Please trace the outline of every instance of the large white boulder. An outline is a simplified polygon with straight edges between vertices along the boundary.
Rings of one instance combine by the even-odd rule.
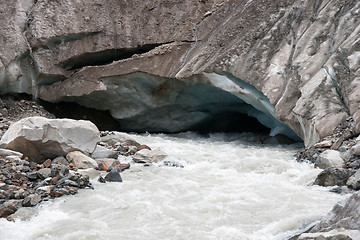
[[[323,152],[322,152],[316,160],[315,162],[315,166],[324,169],[330,167],[342,168],[344,167],[344,163],[343,159],[342,159],[339,151],[333,150],[327,150]]]
[[[12,124],[0,140],[0,145],[3,147],[20,152],[35,162],[41,163],[48,158],[54,158],[61,155],[65,156],[68,153],[75,150],[78,150],[86,154],[92,153],[100,139],[100,135],[99,131],[95,125],[89,121],[66,119],[49,119],[42,117],[29,117]]]

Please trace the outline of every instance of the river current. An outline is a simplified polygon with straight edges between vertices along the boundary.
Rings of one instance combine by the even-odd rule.
[[[270,240],[283,239],[314,222],[331,210],[333,206],[342,196],[329,192],[329,188],[310,185],[319,172],[312,164],[296,162],[293,156],[301,146],[297,145],[260,145],[251,142],[252,134],[213,134],[208,137],[203,137],[190,132],[174,135],[155,134],[147,135],[132,135],[139,143],[148,145],[153,149],[159,148],[170,155],[167,160],[176,161],[182,164],[185,168],[157,166],[145,167],[139,164],[133,164],[131,169],[122,173],[123,183],[102,183],[92,180],[95,190],[81,190],[78,195],[64,197],[42,203],[36,207],[37,214],[29,220],[10,222],[0,218],[0,240],[7,240],[64,240],[98,239],[107,240],[119,239],[124,240],[200,239]]]

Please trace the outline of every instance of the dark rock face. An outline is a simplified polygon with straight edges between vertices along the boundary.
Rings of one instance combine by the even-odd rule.
[[[112,168],[110,172],[105,176],[105,180],[108,182],[122,182],[122,179],[119,173],[120,172],[116,170],[118,169]]]
[[[325,170],[320,173],[317,177],[314,182],[314,184],[322,186],[345,186],[349,178],[354,172],[350,170],[346,169],[328,168],[325,169]]]
[[[74,0],[58,1],[39,1],[35,4],[31,1],[12,0],[2,2],[0,7],[6,14],[2,15],[5,27],[0,32],[3,37],[0,43],[0,81],[2,91],[31,93],[47,101],[72,101],[86,107],[107,110],[126,127],[130,121],[137,122],[137,129],[165,121],[166,128],[181,130],[212,119],[207,114],[219,113],[217,108],[209,108],[209,99],[199,98],[202,94],[209,95],[212,90],[223,91],[234,98],[252,105],[261,112],[265,110],[244,98],[247,89],[239,88],[239,82],[244,81],[264,94],[275,108],[270,113],[265,111],[265,115],[285,122],[308,146],[328,135],[347,117],[354,117],[354,131],[359,134],[360,126],[359,94],[360,88],[357,79],[359,68],[358,53],[360,45],[358,41],[360,18],[358,10],[360,3],[356,1],[276,1],[268,0],[260,4],[255,1],[230,1],[220,0],[198,1],[148,1],[140,3],[136,0],[121,2],[92,0],[80,3]],[[190,93],[195,85],[196,90],[192,96],[197,101],[184,101],[184,92]],[[188,125],[175,127],[183,121],[175,121],[180,116]],[[156,114],[142,123],[143,116],[152,113]],[[167,118],[163,114],[174,108]],[[224,104],[220,97],[214,103]],[[162,117],[161,121],[154,121],[155,116]],[[226,102],[228,109],[234,101]],[[237,112],[242,114],[241,107],[237,106]],[[198,119],[194,123],[188,119]],[[251,116],[249,111],[244,113]]]

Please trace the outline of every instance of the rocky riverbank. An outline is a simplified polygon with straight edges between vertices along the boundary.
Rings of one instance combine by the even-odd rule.
[[[167,155],[159,150],[151,150],[148,146],[140,144],[124,133],[106,131],[102,132],[98,131],[95,125],[88,121],[79,121],[67,119],[56,119],[35,102],[30,100],[10,98],[0,101],[2,117],[2,135],[0,151],[0,217],[6,217],[10,220],[17,216],[11,215],[21,208],[32,207],[43,201],[71,194],[76,194],[79,189],[91,189],[92,185],[89,180],[89,176],[98,176],[99,182],[122,182],[120,172],[130,168],[130,161],[147,165],[163,160]]]
[[[360,136],[354,134],[354,129],[355,125],[354,120],[350,117],[335,129],[333,133],[315,144],[297,153],[297,161],[307,161],[315,164],[315,167],[324,169],[315,180],[313,184],[327,187],[332,186],[332,191],[342,194],[352,194],[349,198],[334,206],[333,210],[318,223],[306,232],[291,239],[307,240],[320,239],[360,239],[360,197],[359,193],[360,187]]]
[[[354,190],[360,190],[360,136],[353,134],[354,122],[352,118],[348,118],[343,124],[336,128],[333,134],[321,140],[312,146],[301,151],[297,155],[298,161],[308,161],[315,164],[315,166],[324,170],[319,175],[313,184],[324,186],[346,186],[346,188],[337,188],[348,193],[347,189]]]

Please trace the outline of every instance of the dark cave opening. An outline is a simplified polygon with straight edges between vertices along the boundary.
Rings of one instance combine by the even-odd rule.
[[[146,132],[153,133],[175,133],[187,131],[192,131],[204,134],[222,132],[228,133],[233,132],[251,132],[263,135],[267,135],[270,133],[270,129],[260,123],[256,118],[248,116],[243,113],[235,111],[224,111],[213,113],[206,118],[191,126],[180,131],[176,131],[163,129],[150,129],[146,127],[143,128],[136,125],[140,122],[132,119],[118,120],[112,117],[109,111],[105,111],[84,107],[72,102],[65,102],[51,103],[40,100],[40,103],[45,109],[59,118],[68,118],[80,120],[88,120],[92,122],[101,130],[107,130],[142,133]]]
[[[115,61],[126,59],[131,57],[135,54],[142,54],[148,52],[163,44],[147,44],[143,45],[133,48],[129,48],[109,49],[104,51],[98,52],[85,53],[81,55],[73,57],[66,61],[62,64],[64,69],[71,70],[79,69],[86,66],[99,66],[109,64]]]
[[[64,102],[52,103],[40,100],[39,99],[39,103],[48,111],[54,115],[58,118],[69,118],[79,120],[88,120],[92,122],[97,126],[99,130],[103,131],[108,130],[121,131],[120,123],[115,119],[111,115],[109,111],[103,111],[90,108],[84,107],[75,103],[69,102]]]
[[[79,120],[88,120],[92,122],[102,131],[115,131],[139,133],[165,133],[170,134],[190,131],[198,133],[205,136],[212,133],[237,133],[250,132],[256,135],[254,141],[259,143],[274,144],[290,144],[295,141],[282,134],[271,137],[270,135],[271,129],[260,123],[256,117],[249,116],[245,113],[234,110],[234,105],[224,105],[222,109],[218,110],[219,106],[215,107],[216,111],[211,111],[202,109],[203,112],[193,109],[189,112],[180,112],[180,114],[175,114],[173,119],[155,119],[155,122],[147,122],[144,116],[154,117],[164,115],[165,112],[170,112],[177,107],[173,106],[162,109],[155,109],[134,118],[118,120],[113,117],[109,111],[103,111],[85,107],[73,102],[64,102],[52,103],[37,99],[36,102],[41,105],[46,110],[58,118],[67,118]],[[31,100],[33,96],[25,94],[17,94],[13,95],[4,95],[0,98],[6,101],[12,101]],[[188,121],[190,119],[196,119],[190,125],[186,124],[176,130],[166,127],[171,123],[175,125]],[[158,128],[159,125],[163,125],[163,128]],[[239,106],[235,105],[237,110]],[[203,116],[198,119],[197,116]]]
[[[200,123],[196,126],[189,130],[193,131],[198,132],[202,134],[210,133],[223,132],[227,133],[234,132],[250,132],[267,135],[270,133],[270,129],[263,125],[255,118],[239,112],[233,111],[224,111],[211,115],[211,117]]]

